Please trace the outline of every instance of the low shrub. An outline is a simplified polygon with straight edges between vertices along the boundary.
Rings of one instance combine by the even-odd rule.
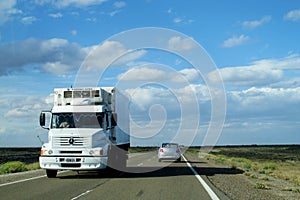
[[[267,184],[259,183],[257,182],[254,187],[256,189],[262,189],[267,190],[271,188],[266,185]]]
[[[0,174],[10,173],[14,173],[19,172],[26,171],[28,170],[26,166],[23,162],[17,161],[12,161],[5,163],[0,166]]]
[[[263,168],[263,169],[268,170],[274,170],[278,169],[277,165],[274,163],[266,163]]]

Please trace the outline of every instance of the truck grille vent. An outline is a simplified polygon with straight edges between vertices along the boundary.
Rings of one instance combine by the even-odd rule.
[[[88,145],[87,144],[87,140],[83,137],[53,137],[53,146],[56,147],[65,147],[76,146],[80,147]]]
[[[61,163],[61,167],[64,167],[69,168],[67,167],[72,168],[80,168],[81,166],[81,164],[79,163]]]
[[[82,151],[60,151],[61,154],[82,154]]]

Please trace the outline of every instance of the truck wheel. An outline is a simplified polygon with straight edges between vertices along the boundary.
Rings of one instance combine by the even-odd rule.
[[[57,170],[52,170],[46,169],[46,173],[48,178],[56,178],[57,174]]]

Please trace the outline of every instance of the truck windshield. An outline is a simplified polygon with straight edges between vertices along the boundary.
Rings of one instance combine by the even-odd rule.
[[[53,113],[52,116],[52,122],[51,127],[55,129],[56,128],[103,128],[104,117],[104,113]]]

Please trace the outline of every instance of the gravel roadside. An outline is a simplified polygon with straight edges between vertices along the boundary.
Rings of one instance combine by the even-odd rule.
[[[296,200],[300,199],[300,193],[291,191],[284,191],[283,188],[290,188],[295,186],[288,182],[279,179],[271,178],[267,180],[260,179],[256,178],[252,178],[243,174],[244,172],[241,170],[221,165],[218,165],[209,160],[203,158],[199,158],[198,154],[186,153],[185,156],[200,175],[206,177],[211,183],[213,185],[225,194],[229,198],[233,200],[252,200],[256,199],[263,200]],[[257,188],[261,186],[261,190]]]

